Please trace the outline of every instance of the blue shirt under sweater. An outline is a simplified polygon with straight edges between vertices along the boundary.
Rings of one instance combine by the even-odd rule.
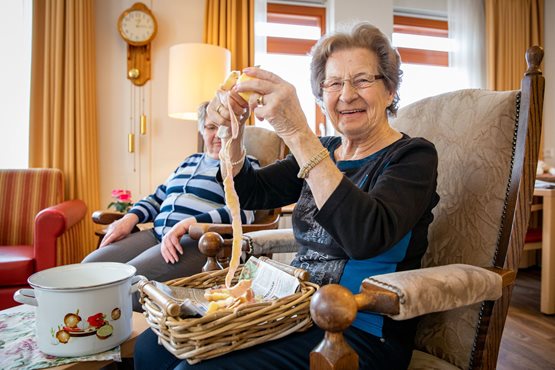
[[[221,186],[216,180],[216,174],[218,173],[220,161],[212,158],[203,153],[196,153],[185,159],[167,179],[164,183],[158,186],[153,194],[149,195],[136,203],[129,212],[138,215],[140,223],[153,222],[155,233],[159,240],[176,224],[183,219],[193,216],[198,222],[209,223],[231,223],[231,213],[225,205],[224,192]],[[241,222],[248,225],[254,221],[254,212],[241,210]],[[248,160],[253,167],[259,168],[258,160],[248,156]]]
[[[391,248],[384,253],[369,259],[362,260],[348,259],[345,265],[340,279],[339,284],[347,288],[355,294],[359,292],[362,280],[370,276],[395,272],[398,264],[404,260],[409,244],[411,234],[410,230],[404,237]],[[379,337],[383,336],[382,330],[383,326],[383,316],[368,312],[362,311],[357,314],[355,321],[351,325]],[[366,164],[377,159],[385,154],[387,147],[378,152],[361,160],[341,161],[336,162],[338,169],[344,173],[356,172],[362,168]],[[366,175],[357,183],[358,188],[363,188],[368,179]],[[384,167],[388,167],[386,163]]]

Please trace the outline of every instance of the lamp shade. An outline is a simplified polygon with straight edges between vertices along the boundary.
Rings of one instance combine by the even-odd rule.
[[[168,109],[168,115],[173,118],[192,120],[196,120],[198,106],[204,101],[211,100],[217,89],[230,71],[231,57],[230,51],[222,47],[199,43],[185,43],[172,46],[169,53]]]

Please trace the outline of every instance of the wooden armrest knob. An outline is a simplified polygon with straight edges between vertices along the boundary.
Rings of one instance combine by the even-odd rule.
[[[320,343],[310,354],[310,368],[322,370],[340,370],[345,369],[354,370],[358,369],[358,355],[347,343],[344,338],[342,332],[349,327],[354,320],[356,316],[358,308],[355,297],[349,290],[342,286],[334,284],[330,284],[322,287],[313,295],[310,305],[310,311],[312,319],[316,322],[318,326],[326,331],[324,339]]]
[[[223,269],[217,260],[216,256],[219,254],[224,245],[224,240],[220,234],[213,232],[206,232],[200,239],[198,245],[199,250],[206,256],[207,256],[207,260],[204,266],[203,265],[202,271],[211,271]]]
[[[346,288],[340,285],[334,284],[330,284],[322,287],[313,294],[310,305],[310,310],[311,316],[318,326],[326,331],[337,332],[342,332],[352,324],[356,316],[358,307],[354,295]]]

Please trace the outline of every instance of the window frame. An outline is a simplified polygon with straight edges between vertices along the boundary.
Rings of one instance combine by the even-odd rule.
[[[409,16],[398,15],[394,15],[394,33],[400,33],[425,36],[440,37],[448,38],[448,22],[445,20],[432,19]],[[397,47],[403,63],[419,64],[449,67],[449,53],[445,51],[441,51],[399,47]]]
[[[267,3],[267,23],[276,23],[306,26],[315,26],[320,27],[322,37],[326,31],[326,7],[316,7],[308,6]],[[272,54],[307,55],[318,40],[302,39],[296,39],[281,37],[268,36],[266,39],[266,53]],[[315,122],[313,122],[314,131],[319,137],[322,133],[320,130],[320,122],[325,125],[326,119],[318,104],[315,103]]]

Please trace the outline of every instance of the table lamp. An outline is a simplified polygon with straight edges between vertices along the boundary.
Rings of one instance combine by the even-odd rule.
[[[197,111],[199,104],[212,99],[217,89],[230,71],[231,57],[230,51],[222,47],[199,43],[184,43],[175,45],[170,48],[169,59],[168,104],[168,115],[173,118],[188,120],[197,120]]]

